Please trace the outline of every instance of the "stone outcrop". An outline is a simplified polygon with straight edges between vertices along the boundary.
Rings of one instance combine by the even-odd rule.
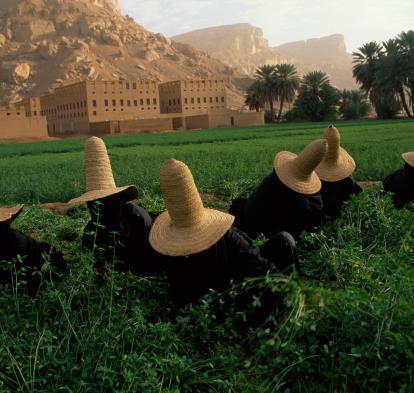
[[[94,79],[135,78],[161,81],[175,79],[205,78],[226,79],[231,93],[230,106],[239,107],[243,104],[243,95],[232,82],[238,75],[225,64],[204,52],[185,44],[174,42],[160,34],[153,34],[135,22],[132,18],[122,15],[117,0],[0,0],[0,92],[0,105],[5,104],[12,98],[31,95],[41,95],[60,85],[87,78]]]
[[[258,66],[265,64],[291,63],[295,64],[300,74],[315,70],[322,70],[328,74],[333,84],[340,88],[355,88],[355,82],[352,76],[352,56],[347,53],[343,35],[337,34],[320,38],[289,43],[275,47],[270,47],[267,40],[263,36],[262,30],[248,24],[238,24],[234,25],[214,27],[195,31],[173,37],[173,40],[191,45],[207,52],[212,56],[237,69],[249,76],[253,75]]]
[[[13,68],[11,72],[11,80],[17,84],[22,83],[28,80],[30,76],[31,68],[29,64],[25,63],[20,63],[22,64],[18,64],[14,67]]]

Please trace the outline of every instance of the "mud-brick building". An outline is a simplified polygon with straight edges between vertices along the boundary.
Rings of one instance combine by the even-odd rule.
[[[40,97],[41,114],[46,117],[47,121],[49,134],[58,136],[63,134],[78,133],[89,134],[94,123],[98,123],[131,120],[136,120],[138,126],[140,120],[145,119],[147,130],[156,129],[156,124],[152,125],[148,119],[155,118],[160,114],[158,88],[156,82],[144,80],[135,81],[83,81],[55,89],[53,93]]]
[[[27,109],[30,101],[33,106],[36,100],[29,99],[27,100],[4,107],[0,107],[0,140],[6,140],[10,139],[17,140],[21,139],[44,138],[48,137],[46,119],[40,116],[40,112],[36,111],[32,111],[32,115],[29,116]]]
[[[224,80],[178,80],[176,81],[171,81],[159,84],[160,108],[160,114],[181,113],[185,116],[195,114],[205,113],[209,110],[218,109],[223,109],[227,108],[226,86]]]

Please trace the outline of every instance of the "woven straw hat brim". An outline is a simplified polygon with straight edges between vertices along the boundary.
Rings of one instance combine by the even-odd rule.
[[[413,166],[414,168],[414,152],[405,152],[407,153],[403,153],[402,156],[405,162],[411,166]]]
[[[354,173],[356,166],[354,159],[352,158],[346,150],[341,147],[340,148],[338,160],[337,160],[334,165],[330,164],[325,158],[315,170],[321,180],[332,182],[339,181],[344,179],[350,176]]]
[[[122,187],[118,187],[105,190],[95,190],[87,192],[80,196],[69,201],[68,204],[74,204],[74,205],[83,203],[90,202],[102,199],[119,194],[118,196],[123,199],[127,202],[134,200],[138,197],[138,189],[134,186],[124,186]]]
[[[309,195],[314,194],[319,192],[321,188],[321,182],[317,174],[313,171],[310,176],[309,180],[305,181],[296,177],[292,168],[293,160],[298,156],[291,152],[286,151],[282,151],[277,154],[274,161],[274,168],[279,179],[288,187],[294,191],[302,194]]]
[[[216,210],[204,208],[204,219],[198,224],[194,226],[185,228],[180,228],[173,225],[168,212],[162,213],[155,221],[150,232],[149,240],[152,247],[161,254],[169,256],[185,256],[195,254],[205,250],[209,248],[217,242],[231,227],[234,221],[234,216]]]
[[[13,220],[19,215],[22,210],[24,206],[25,205],[20,204],[12,207],[1,207],[0,210],[0,222],[12,221]]]

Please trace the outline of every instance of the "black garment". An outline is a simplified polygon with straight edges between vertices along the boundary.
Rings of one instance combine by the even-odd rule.
[[[104,202],[92,203],[88,203],[88,207],[91,215],[91,219],[85,227],[82,242],[84,248],[94,252],[96,268],[104,272],[106,263],[114,263],[115,270],[124,271],[129,271],[137,275],[141,275],[152,274],[157,272],[155,253],[151,247],[148,239],[150,230],[153,222],[147,211],[143,208],[132,203],[121,203],[115,200],[107,200]]]
[[[303,231],[309,231],[321,223],[323,212],[323,205],[320,193],[309,195],[300,194],[290,189],[282,183],[273,169],[271,174],[265,177],[248,199],[243,198],[239,198],[235,200],[230,208],[230,213],[236,217],[234,225],[243,231],[247,233],[250,237],[255,238],[262,233],[268,238],[273,237],[276,233],[284,231],[291,233],[296,240]]]
[[[41,282],[41,278],[38,273],[41,269],[45,261],[50,262],[53,272],[52,279],[57,279],[56,272],[62,273],[66,271],[67,267],[63,257],[62,253],[51,249],[51,247],[48,243],[36,241],[31,237],[11,228],[8,222],[0,223],[0,261],[2,261],[0,269],[0,283],[4,285],[16,284],[16,279],[20,281],[25,281],[27,290],[30,295],[34,295],[37,291]],[[47,274],[42,278],[47,279],[51,276]],[[15,267],[12,267],[11,263],[15,263]]]
[[[289,234],[281,233],[276,236],[264,247],[267,258],[261,255],[261,249],[254,245],[251,239],[241,231],[233,227],[215,244],[205,251],[184,257],[163,257],[163,266],[169,283],[173,298],[179,307],[183,306],[188,303],[194,303],[211,289],[221,292],[229,288],[231,282],[237,283],[248,277],[256,277],[263,276],[268,273],[277,273],[283,270],[291,271],[292,265],[298,265],[295,242]]]
[[[339,217],[344,202],[348,200],[352,195],[361,193],[362,189],[355,180],[352,176],[346,178],[339,181],[331,182],[326,181],[322,181],[322,187],[320,192],[322,196],[324,213],[331,218],[335,218]]]
[[[414,167],[413,167],[406,163],[404,167],[387,176],[383,181],[383,186],[385,191],[393,193],[393,200],[394,204],[397,209],[401,209],[407,204],[414,201]]]

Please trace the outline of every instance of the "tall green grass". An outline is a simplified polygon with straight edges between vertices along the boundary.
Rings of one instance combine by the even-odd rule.
[[[397,211],[393,207],[390,198],[382,196],[378,189],[352,199],[337,222],[324,224],[317,233],[302,237],[300,252],[305,273],[321,276],[321,280],[303,280],[271,276],[258,280],[249,280],[241,287],[235,287],[223,297],[225,314],[218,319],[217,294],[211,293],[200,303],[177,314],[168,297],[168,286],[162,277],[141,278],[113,271],[105,282],[93,272],[91,255],[80,252],[79,237],[87,217],[85,208],[74,209],[68,217],[55,216],[35,208],[26,209],[14,224],[22,230],[31,230],[36,237],[46,238],[63,249],[71,266],[71,273],[60,282],[44,283],[36,298],[28,298],[21,286],[0,290],[0,391],[8,392],[232,392],[411,392],[414,388],[414,308],[414,239],[413,208]],[[251,319],[261,300],[252,297],[243,310],[235,309],[234,296],[252,285],[284,294],[284,307],[269,314],[266,322],[256,327]]]

